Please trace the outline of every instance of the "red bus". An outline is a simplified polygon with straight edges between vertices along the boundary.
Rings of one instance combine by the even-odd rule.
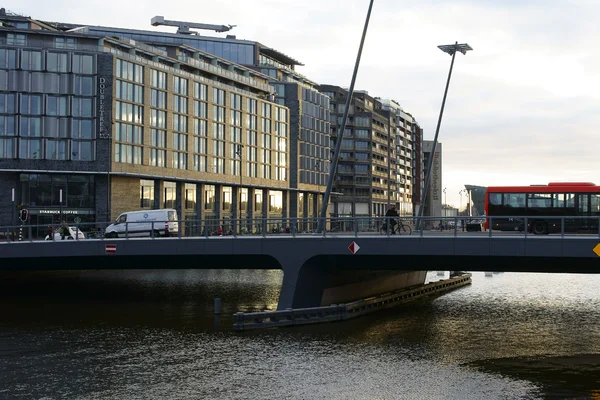
[[[598,234],[598,222],[600,218],[600,186],[587,182],[555,182],[545,185],[487,187],[485,199],[485,214],[487,218],[484,226],[493,230],[512,231],[525,231],[525,217],[527,217],[527,230],[535,234],[544,234],[562,232],[581,232],[590,231]],[[561,218],[543,218],[546,217],[590,217],[592,218],[564,218],[564,229]]]

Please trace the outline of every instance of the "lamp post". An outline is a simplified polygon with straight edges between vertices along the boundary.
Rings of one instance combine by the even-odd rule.
[[[239,193],[238,210],[238,214],[240,233],[241,235],[242,227],[242,181],[243,177],[242,170],[243,172],[242,163],[243,165],[242,158],[243,146],[242,144],[238,144],[236,148],[235,154],[237,155],[240,161],[240,168],[239,172],[240,178]]]
[[[445,187],[443,188],[444,200],[443,211],[444,217],[447,217],[447,196],[446,191],[447,193],[447,188]]]
[[[16,215],[15,198],[15,188],[12,188],[11,192],[12,204],[12,215],[13,215],[12,220],[12,224],[14,227],[16,223],[15,219]]]
[[[459,191],[460,198],[460,202],[459,213],[461,212],[462,208],[462,199],[463,193],[464,195],[466,193],[466,189],[463,189]]]
[[[316,172],[316,177],[318,189],[317,196],[318,199],[320,197],[320,182],[321,174],[320,176],[321,168],[321,162],[322,161],[318,160],[315,162],[314,169]],[[317,206],[318,204],[318,200],[317,201]]]
[[[431,156],[429,158],[427,173],[420,200],[421,201],[421,205],[419,209],[419,214],[417,220],[417,229],[421,229],[423,211],[426,201],[426,197],[428,192],[428,188],[431,176],[433,162],[440,128],[448,90],[456,53],[457,51],[463,54],[473,49],[466,43],[460,44],[456,42],[452,45],[441,45],[437,47],[444,52],[452,56],[450,67],[447,80],[442,102],[431,152]]]

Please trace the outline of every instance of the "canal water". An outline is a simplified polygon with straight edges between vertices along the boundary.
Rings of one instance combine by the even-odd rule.
[[[600,399],[600,275],[494,273],[491,277],[474,271],[472,285],[441,296],[425,299],[357,319],[329,324],[239,332],[231,330],[235,311],[275,310],[282,276],[278,271],[193,270],[142,270],[126,271],[0,273],[0,399],[462,399]],[[213,315],[214,296],[222,298],[222,316]],[[435,272],[430,272],[427,280],[441,279]]]

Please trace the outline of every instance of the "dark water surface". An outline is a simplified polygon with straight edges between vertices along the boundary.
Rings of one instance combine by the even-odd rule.
[[[281,271],[187,270],[0,273],[0,399],[575,399],[600,399],[600,275],[534,274],[499,273],[488,277],[474,272],[472,285],[442,296],[426,299],[358,319],[330,324],[240,332],[231,331],[235,311],[255,311],[276,308],[282,276]],[[213,316],[213,297],[223,298],[222,316]],[[441,279],[434,273],[429,273],[429,280]]]

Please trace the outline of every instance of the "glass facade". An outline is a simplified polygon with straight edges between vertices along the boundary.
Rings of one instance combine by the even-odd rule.
[[[36,49],[22,49],[19,54],[16,49],[0,48],[0,159],[26,159],[76,161],[94,161],[96,157],[95,145],[96,113],[95,105],[96,85],[96,55]]]

